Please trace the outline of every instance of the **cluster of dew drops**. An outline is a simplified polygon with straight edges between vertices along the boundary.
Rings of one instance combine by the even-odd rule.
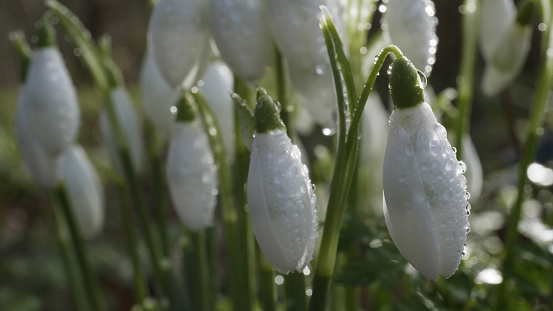
[[[465,177],[463,175],[464,183],[463,181],[463,186],[465,193],[466,204],[464,213],[466,213],[467,218],[470,214],[471,209],[471,205],[468,201],[471,197],[470,193],[467,190],[467,186]],[[466,165],[463,161],[459,161],[458,164],[458,171],[459,173],[464,175],[465,174],[467,170],[467,166]],[[467,221],[467,226],[465,227],[467,236],[470,232],[470,226]],[[466,254],[465,250],[467,246],[465,242],[464,244],[462,255],[463,258]],[[452,147],[453,150],[456,155],[457,152],[456,147]]]

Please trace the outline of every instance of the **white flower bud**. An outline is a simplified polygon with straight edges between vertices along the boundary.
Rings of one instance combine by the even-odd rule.
[[[171,111],[171,107],[175,106],[180,94],[178,90],[168,85],[159,72],[152,55],[149,51],[146,51],[142,64],[140,79],[141,102],[145,117],[149,119],[162,137],[167,138],[171,135],[174,115]]]
[[[511,84],[521,71],[528,54],[530,47],[530,42],[532,33],[531,24],[521,25],[517,20],[517,12],[512,0],[484,0],[482,6],[482,10],[481,14],[482,22],[482,30],[480,36],[480,44],[482,52],[487,64],[486,65],[482,82],[482,89],[485,95],[490,96],[498,94]]]
[[[257,83],[263,76],[266,68],[271,61],[273,53],[273,43],[267,20],[268,16],[265,0],[211,0],[209,4],[209,22],[211,31],[216,44],[222,58],[237,76],[252,84]]]
[[[45,47],[35,51],[29,68],[26,80],[26,112],[29,129],[35,140],[44,150],[48,155],[57,156],[64,152],[76,137],[80,123],[80,111],[76,91],[59,51],[53,47]]]
[[[232,74],[227,66],[220,62],[213,62],[207,69],[202,80],[204,82],[201,89],[206,99],[214,113],[220,128],[225,148],[225,152],[228,163],[234,162],[235,154],[234,119],[234,105],[229,93],[233,88],[233,78]]]
[[[457,269],[461,259],[468,229],[467,211],[471,208],[467,201],[466,180],[463,174],[463,165],[457,161],[455,153],[447,140],[445,128],[438,123],[428,104],[422,103],[408,108],[396,108],[391,115],[384,165],[383,180],[386,205],[384,212],[387,226],[394,242],[404,257],[429,280],[436,280],[439,274],[447,278],[453,275]]]
[[[104,206],[104,192],[99,178],[84,149],[78,145],[74,145],[63,154],[63,164],[65,183],[70,203],[80,232],[85,239],[90,239],[98,235],[103,228],[105,215]]]
[[[142,128],[137,115],[130,98],[126,90],[122,88],[115,88],[111,90],[110,95],[114,110],[119,122],[123,136],[129,148],[132,164],[136,172],[141,172],[143,167],[144,155],[144,150],[142,136]],[[104,108],[100,114],[99,124],[101,137],[110,159],[114,168],[119,174],[124,176],[124,172],[120,157],[117,140],[107,113]]]
[[[306,166],[301,163],[301,153],[298,147],[292,144],[285,131],[280,129],[275,129],[265,133],[256,133],[252,144],[251,159],[249,168],[247,197],[250,216],[254,232],[259,245],[268,261],[278,272],[287,273],[294,270],[301,271],[311,261],[317,235],[317,214],[316,199]]]
[[[186,89],[191,88],[201,74],[202,58],[206,53],[209,40],[206,13],[207,5],[206,1],[200,0],[189,1],[185,0],[160,0],[154,7],[150,20],[148,34],[150,49],[161,73],[171,87],[176,87],[181,85]]]
[[[343,30],[341,17],[340,4],[334,0],[309,0],[305,1],[285,0],[268,0],[269,18],[269,25],[274,39],[280,51],[287,61],[292,84],[298,94],[301,101],[319,124],[325,127],[332,128],[336,127],[337,106],[332,73],[323,34],[319,26],[320,6],[325,4],[332,14],[333,20],[339,32]],[[347,38],[343,34],[342,39]]]
[[[437,19],[435,16],[435,10],[434,3],[430,0],[390,0],[386,5],[386,10],[383,16],[383,23],[384,37],[388,44],[393,44],[398,46],[402,51],[413,63],[418,68],[424,71],[425,75],[429,76],[435,61],[435,57],[438,41],[436,34]]]
[[[25,85],[20,90],[18,106],[16,116],[16,127],[15,127],[18,144],[24,164],[30,174],[32,180],[38,187],[46,189],[52,189],[57,185],[59,172],[59,156],[52,156],[46,153],[42,148],[35,140],[33,136],[28,129],[29,125],[27,120],[26,109],[27,102]]]
[[[210,147],[207,135],[200,122],[197,119],[191,122],[178,122],[174,124],[173,134],[169,146],[166,168],[167,180],[172,201],[178,215],[183,224],[190,230],[197,231],[212,225],[217,193],[217,174],[213,154]]]

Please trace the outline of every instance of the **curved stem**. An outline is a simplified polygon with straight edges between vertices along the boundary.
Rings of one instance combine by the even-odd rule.
[[[551,28],[553,24],[550,20],[546,20],[549,22],[546,31],[542,33],[541,64],[539,74],[526,136],[526,141],[523,150],[522,158],[519,164],[517,191],[517,198],[511,211],[505,241],[502,266],[503,282],[499,285],[496,305],[497,310],[504,309],[506,300],[505,298],[506,285],[513,273],[514,258],[514,250],[518,234],[518,225],[521,218],[522,204],[525,198],[524,188],[527,182],[527,170],[534,157],[536,150],[538,138],[537,130],[542,126],[545,114],[544,112],[547,102],[548,96],[553,80],[553,52],[553,34]],[[552,13],[550,5],[542,2],[542,8],[543,16],[547,16],[547,12]]]
[[[196,310],[201,311],[209,311],[211,298],[210,288],[207,252],[205,231],[202,231],[190,233],[190,237],[192,241],[193,251],[192,266],[197,276],[196,282],[195,286],[199,287],[198,291],[199,295],[197,298],[198,305],[196,306]]]
[[[287,93],[287,89],[285,72],[284,59],[282,55],[278,49],[275,44],[275,73],[277,93],[277,99],[281,106],[281,110],[280,114],[283,121],[286,127],[288,136],[293,140],[295,136],[294,129],[291,123],[291,115],[293,112],[294,108],[288,99]]]
[[[463,32],[462,36],[463,40],[463,44],[460,74],[458,80],[458,99],[457,103],[459,112],[459,116],[456,130],[455,143],[458,158],[460,161],[463,153],[463,138],[466,132],[468,132],[474,88],[474,73],[480,23],[480,1],[476,0],[464,0],[464,7],[474,7],[474,10],[470,11],[467,10],[463,15]]]

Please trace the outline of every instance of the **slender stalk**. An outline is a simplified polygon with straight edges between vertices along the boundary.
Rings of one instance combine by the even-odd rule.
[[[80,276],[79,268],[77,266],[75,253],[72,248],[69,233],[62,214],[58,202],[53,202],[54,218],[56,226],[56,231],[61,250],[62,258],[67,275],[70,286],[73,293],[76,305],[76,309],[82,311],[89,311],[88,299],[86,295],[84,285],[82,281],[84,281]]]
[[[256,250],[259,263],[260,271],[260,291],[262,310],[267,311],[276,311],[276,302],[275,275],[274,271],[272,267],[263,254],[260,248],[257,245]]]
[[[208,264],[206,241],[207,243],[206,236],[204,231],[190,233],[190,237],[192,242],[192,263],[191,270],[196,270],[197,277],[195,280],[195,285],[198,289],[197,305],[195,310],[202,311],[210,311],[210,302],[212,298],[210,287],[208,268]]]
[[[389,53],[393,53],[398,57],[402,56],[401,50],[394,46],[386,46],[379,55],[364,87],[363,91],[354,111],[345,146],[339,142],[334,172],[331,183],[326,219],[323,235],[313,282],[313,295],[310,302],[309,311],[324,310],[336,260],[336,255],[342,218],[345,207],[345,202],[351,185],[353,173],[356,166],[358,152],[357,152],[359,140],[358,134],[362,112],[380,69]],[[340,104],[341,96],[341,79],[337,68],[334,50],[336,46],[332,41],[337,41],[337,33],[332,33],[328,26],[333,23],[327,14],[322,24],[323,32],[334,76],[339,106],[339,113],[343,114],[344,103]],[[355,87],[346,80],[346,89]],[[348,90],[348,94],[353,92]]]
[[[141,304],[145,301],[148,296],[146,279],[145,278],[141,268],[138,252],[138,244],[132,215],[127,197],[127,193],[124,184],[118,185],[118,189],[120,200],[121,214],[125,233],[127,241],[128,251],[133,271],[133,276],[135,299]]]
[[[90,266],[85,246],[77,226],[65,187],[62,182],[54,191],[57,199],[61,208],[61,212],[71,236],[71,240],[78,264],[80,268],[86,293],[92,310],[107,310],[100,288],[98,281]]]
[[[480,24],[480,1],[476,0],[464,0],[464,4],[465,8],[474,8],[474,10],[466,10],[463,15],[462,52],[461,67],[458,82],[458,99],[457,103],[459,112],[459,118],[457,121],[455,143],[458,159],[461,160],[463,149],[462,140],[464,135],[468,132],[474,88],[474,72]]]
[[[239,247],[237,250],[240,262],[242,263],[239,268],[241,277],[244,278],[244,287],[240,289],[240,297],[245,310],[251,310],[252,306],[251,304],[254,296],[253,289],[255,270],[255,256],[253,235],[249,219],[249,215],[246,209],[246,195],[244,185],[246,184],[250,158],[249,153],[242,140],[241,129],[239,123],[235,121],[235,145],[236,155],[233,173],[234,192],[235,204],[237,211],[238,221],[237,225],[238,233],[238,243]],[[235,75],[234,78],[234,87],[237,94],[247,101],[251,98],[251,90],[244,81]],[[238,114],[235,110],[235,120],[238,120]]]
[[[241,262],[238,247],[237,223],[238,217],[234,205],[234,199],[232,195],[233,188],[230,170],[226,160],[220,128],[211,109],[203,97],[200,93],[193,93],[195,99],[197,103],[202,121],[206,129],[215,161],[219,168],[218,171],[220,202],[224,225],[226,243],[229,249],[229,265],[227,270],[231,279],[235,282],[230,288],[234,307],[235,310],[244,310],[240,288],[244,288],[244,276],[239,274]],[[214,131],[208,129],[215,129]]]
[[[281,106],[281,110],[280,115],[282,120],[286,127],[288,136],[293,140],[295,136],[294,129],[291,123],[291,116],[293,112],[294,108],[288,100],[286,80],[284,64],[284,59],[282,55],[276,46],[274,47],[275,55],[275,66],[276,68],[275,73],[277,93],[277,99]]]
[[[503,282],[499,284],[496,305],[497,310],[505,309],[505,305],[506,285],[513,273],[514,257],[514,250],[518,235],[518,225],[521,218],[522,204],[524,201],[525,195],[524,188],[527,183],[527,170],[535,155],[538,139],[538,135],[537,131],[543,124],[549,91],[553,82],[553,52],[553,33],[551,29],[553,25],[550,19],[547,19],[547,29],[542,33],[541,64],[536,89],[534,94],[533,103],[526,135],[526,141],[523,148],[522,159],[520,160],[519,167],[517,187],[517,197],[510,214],[505,241],[502,266]],[[542,2],[542,16],[553,13],[551,5],[546,2]]]
[[[288,311],[298,311],[305,310],[307,305],[307,300],[305,284],[305,278],[302,272],[293,272],[284,276],[284,282],[286,297],[286,306]]]

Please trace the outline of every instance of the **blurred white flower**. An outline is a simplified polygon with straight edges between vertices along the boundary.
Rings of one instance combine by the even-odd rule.
[[[126,142],[128,147],[133,167],[136,172],[141,172],[143,168],[144,156],[144,150],[142,134],[142,127],[135,109],[127,92],[124,88],[118,87],[110,90],[110,95],[114,110],[122,132],[123,138]],[[100,113],[100,117],[99,124],[101,137],[110,159],[114,168],[120,175],[125,176],[119,153],[119,148],[116,137],[107,113],[104,108]]]
[[[65,152],[62,159],[64,176],[68,197],[72,207],[79,231],[85,239],[92,239],[100,233],[104,225],[105,211],[105,205],[104,192],[99,178],[84,149],[79,145],[74,145]]]
[[[252,226],[259,245],[270,264],[278,271],[282,273],[288,273],[294,270],[301,272],[311,260],[317,234],[317,214],[316,199],[306,166],[301,161],[301,153],[298,147],[292,144],[280,119],[274,101],[266,95],[262,95],[258,101],[256,109],[256,133],[252,144],[251,157],[248,178],[248,205]]]
[[[19,99],[16,117],[16,123],[15,127],[18,144],[24,164],[30,174],[32,180],[38,187],[46,189],[52,189],[57,185],[59,177],[59,156],[52,156],[46,153],[41,146],[35,141],[34,137],[29,131],[29,126],[26,113],[26,108],[27,102],[25,86],[22,86],[19,93]]]
[[[481,47],[486,63],[482,84],[482,89],[485,95],[490,96],[498,94],[511,84],[521,71],[529,51],[532,32],[531,23],[518,20],[516,11],[512,0],[488,0],[483,1],[481,14],[482,22],[482,30],[480,40]]]
[[[237,76],[251,84],[256,84],[263,76],[266,68],[272,60],[273,50],[273,43],[267,20],[268,16],[266,4],[264,0],[210,0],[208,12],[210,28],[221,57]]]
[[[389,44],[397,45],[408,58],[412,61],[415,66],[423,71],[427,77],[430,75],[435,59],[438,41],[436,34],[437,19],[435,16],[435,10],[434,3],[430,0],[392,0],[387,2],[385,12],[383,15],[383,27],[385,41]]]
[[[189,90],[202,75],[201,71],[204,64],[204,56],[210,53],[207,14],[207,1],[201,0],[190,1],[182,0],[160,0],[154,7],[149,23],[148,34],[149,48],[153,55],[160,72],[170,86],[175,87],[181,86]]]
[[[191,122],[176,122],[173,126],[173,132],[170,142],[167,158],[166,167],[167,181],[172,201],[178,215],[183,224],[190,230],[197,231],[212,225],[217,194],[217,173],[213,155],[209,143],[207,135],[201,123],[197,119]]]
[[[208,66],[206,71],[202,79],[203,83],[200,87],[205,98],[211,107],[219,125],[225,148],[225,152],[228,163],[234,162],[235,154],[234,119],[234,106],[229,92],[233,90],[233,76],[228,67],[221,62],[214,62]]]
[[[160,73],[151,52],[147,50],[143,60],[140,75],[140,86],[141,102],[145,118],[146,116],[163,138],[168,138],[171,134],[174,116],[171,111],[171,107],[175,106],[180,95],[178,90],[169,86]]]
[[[390,78],[390,87],[395,109],[391,114],[383,171],[383,181],[386,204],[384,211],[386,223],[393,241],[405,258],[428,279],[436,281],[439,274],[447,278],[453,275],[457,269],[461,259],[468,231],[468,213],[470,206],[467,201],[466,180],[463,174],[465,170],[464,163],[457,161],[455,153],[448,141],[445,128],[438,123],[429,105],[423,102],[421,82],[416,70],[410,62],[403,57],[395,60],[392,66]]]
[[[57,156],[64,152],[75,139],[80,125],[80,111],[75,87],[66,68],[62,57],[58,49],[54,47],[43,47],[34,51],[32,60],[25,80],[26,96],[26,114],[28,129],[34,139],[49,156]]]

